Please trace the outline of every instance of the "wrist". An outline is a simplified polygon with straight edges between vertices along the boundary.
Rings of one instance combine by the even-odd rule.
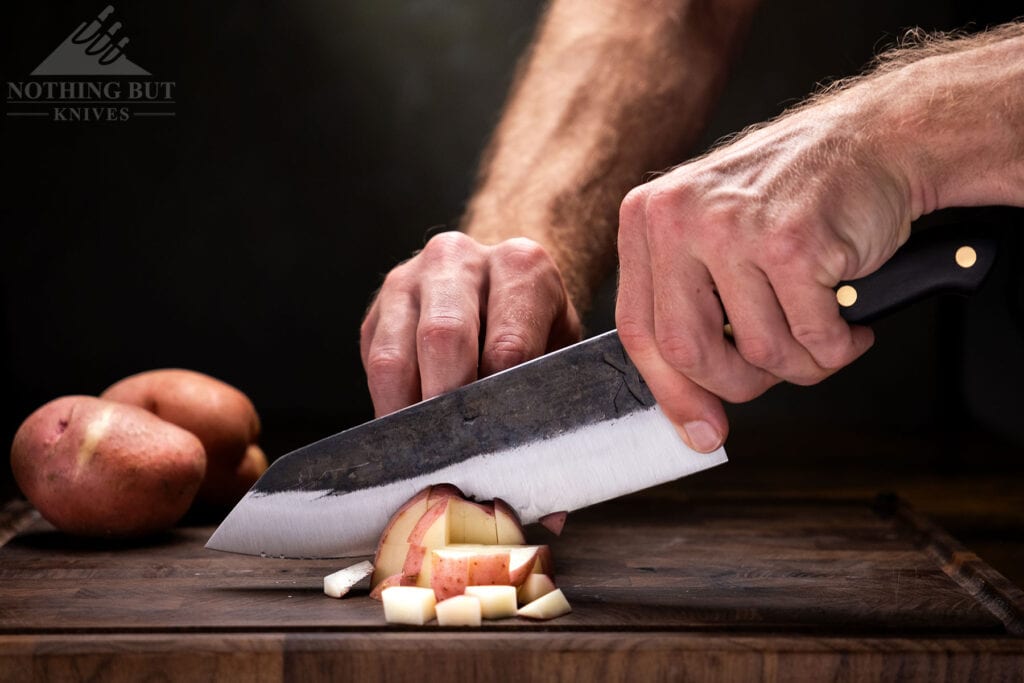
[[[1024,122],[1024,34],[962,50],[952,50],[928,56],[867,80],[859,87],[870,93],[865,102],[875,136],[874,147],[881,159],[887,159],[906,185],[911,220],[940,208],[992,204],[1024,205],[1024,146],[1020,135]]]

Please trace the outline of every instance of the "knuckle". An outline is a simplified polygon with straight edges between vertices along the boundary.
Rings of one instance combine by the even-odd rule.
[[[620,223],[623,225],[630,225],[642,219],[643,214],[646,209],[648,190],[642,186],[633,189],[627,193],[620,205]]]
[[[390,383],[396,379],[408,376],[415,372],[415,363],[412,359],[394,349],[381,348],[379,349],[371,349],[366,360],[366,373],[371,383],[376,384]]]
[[[773,336],[760,334],[748,337],[741,337],[737,339],[737,348],[741,356],[752,365],[767,370],[776,370],[784,366],[786,358],[781,344]]]
[[[834,370],[842,367],[848,362],[849,350],[846,345],[841,343],[839,335],[832,329],[820,326],[802,325],[795,325],[792,329],[793,338],[810,352],[816,363],[821,367],[828,370]]]
[[[713,253],[721,241],[726,239],[730,231],[721,229],[716,209],[711,209],[694,204],[691,200],[691,191],[683,186],[651,190],[646,207],[645,224],[648,240],[653,244],[661,243],[677,245],[686,244],[687,249]],[[735,244],[731,243],[726,246],[734,248]]]
[[[524,334],[514,331],[502,331],[489,344],[485,352],[496,367],[511,367],[531,359],[535,356],[531,349],[529,341]]]
[[[771,236],[764,248],[764,256],[767,263],[773,267],[788,268],[801,267],[809,260],[809,249],[806,239],[801,235],[791,230],[782,230]]]
[[[496,249],[496,257],[514,270],[521,271],[532,271],[545,268],[554,268],[554,263],[547,251],[538,243],[528,238],[518,237],[503,241]]]
[[[840,239],[822,239],[821,236],[797,227],[789,227],[777,231],[765,245],[765,258],[770,267],[776,268],[802,271],[808,277],[817,281],[825,279],[838,281],[847,273],[855,258],[851,245]]]
[[[635,349],[647,344],[649,338],[649,334],[646,328],[639,319],[619,306],[616,312],[616,323],[617,333],[622,344],[628,349]]]
[[[692,336],[671,331],[656,332],[655,338],[659,354],[673,368],[688,375],[702,374],[707,365],[707,352]]]
[[[471,329],[471,325],[460,317],[452,315],[433,315],[422,320],[419,327],[418,334],[421,343],[426,347],[433,350],[460,347],[464,345],[476,335],[475,331]]]
[[[836,241],[823,251],[821,258],[821,265],[829,279],[837,282],[845,277],[855,269],[856,258],[852,246],[844,241]]]
[[[436,235],[427,242],[421,253],[424,259],[434,262],[439,261],[451,261],[472,252],[476,244],[469,236],[457,231],[446,231]]]
[[[649,193],[645,209],[649,226],[660,226],[675,225],[680,214],[679,199],[676,193],[665,190],[654,190]]]
[[[685,189],[658,187],[655,182],[635,188],[626,195],[620,206],[620,234],[624,233],[628,236],[646,233],[657,234],[664,229],[674,229],[679,226],[687,195]]]

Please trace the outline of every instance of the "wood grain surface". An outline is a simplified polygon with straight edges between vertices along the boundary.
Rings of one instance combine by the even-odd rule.
[[[422,680],[426,674],[458,680],[744,680],[1020,680],[1024,667],[1024,594],[937,527],[892,497],[869,501],[736,498],[680,501],[654,492],[603,505],[572,515],[561,538],[537,535],[553,545],[559,582],[573,606],[572,614],[547,623],[513,619],[489,622],[480,630],[399,627],[385,624],[381,607],[362,588],[340,601],[322,595],[322,577],[347,562],[274,560],[217,553],[203,549],[210,527],[185,527],[144,543],[114,544],[72,539],[35,520],[0,549],[0,680],[138,680],[162,671],[174,680]]]

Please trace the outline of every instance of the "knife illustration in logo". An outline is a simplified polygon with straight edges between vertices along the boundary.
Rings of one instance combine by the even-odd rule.
[[[76,75],[117,76],[149,76],[149,72],[131,61],[125,55],[124,50],[130,39],[122,34],[119,38],[123,25],[118,21],[106,25],[115,8],[107,6],[96,18],[89,22],[83,22],[32,72],[32,76]]]

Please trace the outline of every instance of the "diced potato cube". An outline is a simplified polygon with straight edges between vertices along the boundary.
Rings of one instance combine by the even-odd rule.
[[[483,586],[467,586],[464,594],[476,597],[480,602],[483,619],[500,619],[515,616],[517,608],[517,594],[515,586],[491,585]]]
[[[480,626],[482,614],[481,602],[477,597],[470,595],[459,595],[442,601],[436,604],[436,615],[439,626]]]
[[[423,625],[435,618],[436,598],[432,589],[414,586],[393,586],[385,589],[381,594],[385,613],[385,620],[390,623],[417,625]]]

